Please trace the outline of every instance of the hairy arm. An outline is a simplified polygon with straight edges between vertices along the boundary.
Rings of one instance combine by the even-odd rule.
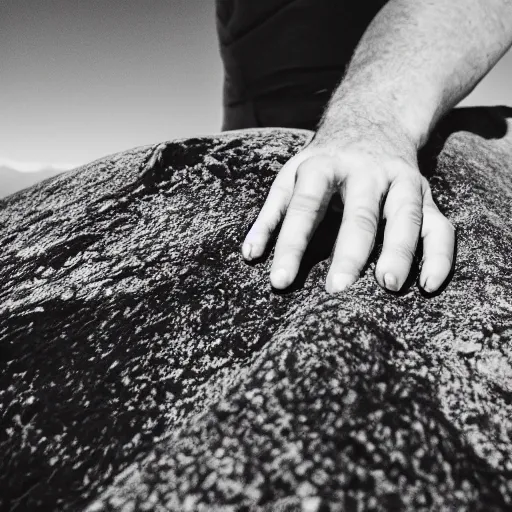
[[[287,288],[295,279],[303,254],[333,195],[339,192],[344,204],[343,217],[326,282],[326,290],[338,293],[353,284],[359,277],[373,248],[380,216],[386,219],[383,247],[375,269],[375,277],[383,288],[396,291],[402,287],[408,276],[419,238],[423,238],[423,259],[419,283],[428,293],[438,290],[449,274],[453,261],[455,238],[455,228],[439,210],[432,197],[429,183],[418,169],[417,151],[425,142],[439,118],[471,91],[512,44],[512,0],[390,0],[376,16],[361,39],[344,77],[328,104],[314,137],[305,148],[286,163],[276,177],[265,203],[243,244],[242,253],[249,260],[261,256],[273,231],[284,219],[276,245],[270,279],[275,288]]]
[[[471,92],[478,83],[512,45],[512,0],[390,0],[374,19],[360,41],[343,80],[331,99],[319,127],[319,136],[336,136],[336,130],[343,130],[344,109],[363,105],[376,116],[382,116],[382,122],[395,122],[404,127],[418,146],[422,146],[439,118]]]

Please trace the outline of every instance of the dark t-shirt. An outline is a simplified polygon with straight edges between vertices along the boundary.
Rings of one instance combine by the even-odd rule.
[[[325,106],[342,76],[354,49],[369,23],[387,1],[381,0],[359,2],[344,0],[216,0],[218,38],[225,71],[224,94],[224,119],[223,126],[224,130],[262,126],[277,126],[315,129]]]

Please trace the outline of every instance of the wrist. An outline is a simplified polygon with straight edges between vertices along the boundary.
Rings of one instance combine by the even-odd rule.
[[[402,138],[418,150],[425,144],[435,121],[437,112],[433,106],[436,102],[428,100],[425,96],[418,98],[397,87],[374,87],[368,86],[360,87],[344,82],[334,94],[325,111],[317,131],[318,139],[324,138],[334,131],[348,131],[352,130],[358,133],[362,130],[367,130],[369,134],[375,130],[388,133],[394,137]]]

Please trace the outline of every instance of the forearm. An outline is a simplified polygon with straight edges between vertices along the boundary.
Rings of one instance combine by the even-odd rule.
[[[368,27],[355,52],[344,78],[332,97],[321,121],[315,139],[335,138],[337,132],[346,129],[348,111],[361,111],[362,116],[368,115],[377,122],[391,120],[399,124],[417,147],[423,146],[436,122],[472,90],[512,44],[512,0],[390,0]]]

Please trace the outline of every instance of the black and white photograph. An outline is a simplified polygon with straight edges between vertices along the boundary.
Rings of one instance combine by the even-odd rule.
[[[410,512],[506,512],[512,510],[512,4],[511,0],[107,0],[0,0],[0,512]]]

